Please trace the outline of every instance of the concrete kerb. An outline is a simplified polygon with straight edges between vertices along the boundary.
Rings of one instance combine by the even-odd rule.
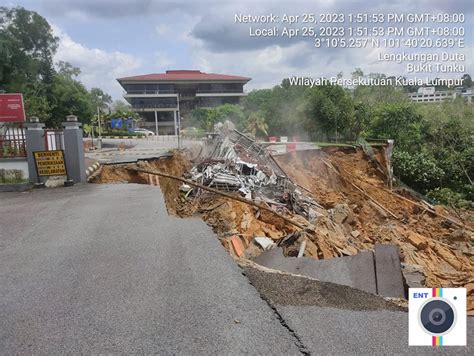
[[[25,182],[23,183],[14,183],[4,184],[0,184],[0,193],[3,192],[21,192],[29,190],[33,188],[33,184],[29,182]]]
[[[100,165],[100,163],[96,162],[90,166],[86,169],[86,175],[88,178],[89,179],[91,175],[99,169]]]
[[[104,138],[109,139],[133,139],[131,140],[138,139],[146,139],[147,137],[145,136],[141,137],[143,136],[137,137],[139,136],[106,136],[108,137],[103,137],[104,140]]]

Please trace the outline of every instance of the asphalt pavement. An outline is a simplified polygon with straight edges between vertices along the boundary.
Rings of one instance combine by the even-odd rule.
[[[144,159],[158,157],[169,152],[172,149],[178,148],[178,141],[174,136],[156,137],[157,136],[144,139],[103,139],[103,149],[85,153],[85,158],[102,163],[110,163],[133,162],[139,159]],[[182,139],[182,147],[187,148],[200,145],[200,141]],[[126,149],[119,149],[121,145]]]
[[[474,319],[469,316],[467,324],[467,346],[449,346],[443,347],[421,346],[408,346],[408,312],[381,310],[370,310],[360,311],[338,308],[307,306],[275,305],[276,309],[291,329],[293,329],[310,353],[316,355],[463,355],[474,355]]]
[[[100,185],[89,184],[75,187],[38,190],[28,193],[2,193],[0,200],[0,354],[128,353],[197,354],[298,354],[297,340],[280,322],[275,313],[260,297],[205,223],[196,219],[181,219],[168,216],[160,189],[151,186],[130,184]]]

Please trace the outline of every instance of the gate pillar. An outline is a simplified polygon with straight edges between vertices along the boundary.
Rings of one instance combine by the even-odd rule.
[[[77,116],[70,115],[66,117],[67,121],[62,123],[64,130],[64,144],[65,162],[69,177],[71,179],[76,183],[87,181],[84,156],[83,135],[81,124],[77,120]]]
[[[31,117],[26,125],[26,149],[28,165],[29,177],[30,182],[35,183],[40,183],[44,181],[43,177],[38,178],[36,168],[35,162],[33,154],[34,151],[45,151],[46,149],[45,145],[44,132],[45,123],[40,123],[38,117]]]

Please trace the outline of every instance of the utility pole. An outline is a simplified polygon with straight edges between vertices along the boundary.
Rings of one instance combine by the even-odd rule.
[[[102,141],[101,128],[100,111],[100,101],[102,100],[102,96],[98,96],[97,110],[98,126],[99,131],[98,144],[98,148],[101,149],[102,149]]]
[[[182,148],[181,141],[181,133],[180,135],[181,128],[181,124],[180,126],[181,121],[180,110],[179,99],[179,95],[178,93],[177,100],[177,124],[178,128],[177,132],[178,136],[178,149],[180,149]]]
[[[94,125],[92,120],[91,122],[91,144],[93,150],[94,148]]]

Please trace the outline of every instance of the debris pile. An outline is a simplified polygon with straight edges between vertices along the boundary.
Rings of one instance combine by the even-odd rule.
[[[370,157],[362,149],[351,147],[334,147],[309,151],[304,151],[273,157],[260,145],[248,137],[234,130],[224,135],[215,135],[207,142],[208,154],[190,172],[191,179],[239,194],[252,201],[257,201],[288,217],[304,226],[303,230],[284,224],[275,216],[263,218],[261,209],[225,201],[218,209],[211,209],[216,197],[194,190],[192,200],[206,210],[202,211],[205,220],[217,229],[223,244],[231,253],[240,257],[253,258],[276,246],[282,247],[285,256],[304,256],[315,259],[327,259],[346,256],[353,256],[363,251],[374,250],[375,244],[390,244],[399,246],[404,278],[409,287],[466,287],[468,291],[468,309],[474,314],[474,269],[473,236],[474,220],[472,213],[464,212],[457,215],[443,207],[434,207],[407,191],[390,190],[387,186],[387,174],[384,170],[384,148],[374,149]],[[235,186],[216,185],[214,173],[224,173],[226,178],[235,182]],[[207,170],[212,173],[206,177],[199,175]]]
[[[301,191],[285,174],[264,147],[245,135],[233,129],[230,134],[217,134],[208,139],[206,145],[211,147],[210,153],[197,164],[184,176],[202,185],[229,192],[234,190],[250,201],[265,204],[276,212],[283,214],[296,214],[302,216],[311,223],[315,221],[317,217],[324,215],[317,210],[325,210],[322,206],[315,202],[311,197],[304,195]],[[198,197],[203,191],[198,188],[193,188],[186,184],[182,184],[180,189],[188,196]]]

